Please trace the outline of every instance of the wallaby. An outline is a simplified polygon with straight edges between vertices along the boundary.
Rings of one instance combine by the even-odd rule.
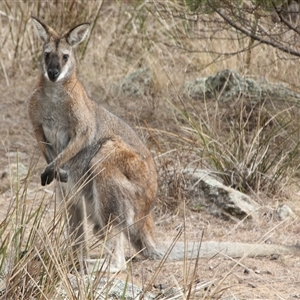
[[[82,204],[86,206],[86,214],[94,224],[94,233],[100,232],[110,221],[115,228],[115,234],[126,230],[126,235],[137,251],[141,251],[145,257],[156,258],[161,256],[155,245],[153,217],[151,211],[155,200],[157,189],[157,176],[155,164],[151,154],[132,129],[123,121],[89,98],[85,90],[76,77],[76,62],[74,52],[74,48],[88,36],[90,23],[79,24],[60,36],[50,27],[35,17],[31,17],[39,37],[44,44],[41,65],[42,70],[29,102],[29,114],[37,142],[48,164],[41,175],[41,185],[51,184],[54,178],[61,182],[63,193],[71,198],[68,208],[70,215],[70,234],[75,234],[79,245],[83,240],[83,213]],[[115,268],[124,268],[125,264],[121,233],[113,239],[111,250],[114,254]],[[80,191],[77,191],[79,182],[83,183]]]
[[[41,65],[42,70],[29,102],[29,113],[37,141],[48,165],[41,175],[41,185],[48,185],[55,179],[60,181],[60,197],[67,200],[70,216],[69,220],[70,234],[75,236],[77,242],[75,248],[83,242],[84,232],[83,223],[85,215],[94,223],[94,232],[98,233],[111,222],[114,230],[110,245],[110,253],[113,253],[112,268],[116,271],[124,268],[126,264],[122,242],[123,233],[137,250],[147,257],[154,259],[161,259],[169,244],[156,245],[154,237],[154,224],[151,211],[155,200],[157,189],[157,174],[152,156],[133,130],[123,121],[89,98],[85,90],[76,77],[76,63],[73,49],[88,36],[89,23],[80,24],[60,36],[50,27],[35,17],[32,17],[33,23],[40,38],[44,44]],[[200,256],[212,256],[223,250],[228,256],[259,255],[268,255],[273,252],[286,253],[294,253],[294,248],[275,245],[255,245],[232,243],[204,242],[190,245],[188,251],[183,243],[176,244],[169,256],[170,260],[179,260],[197,257],[197,248],[201,247]]]

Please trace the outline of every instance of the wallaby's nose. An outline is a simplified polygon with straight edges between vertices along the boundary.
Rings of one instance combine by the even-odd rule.
[[[58,77],[60,73],[58,69],[56,68],[51,68],[49,69],[48,70],[48,76],[50,80],[54,82]]]

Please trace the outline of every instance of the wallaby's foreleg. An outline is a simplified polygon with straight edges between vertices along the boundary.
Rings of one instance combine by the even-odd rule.
[[[113,273],[115,273],[126,269],[126,263],[124,249],[124,233],[119,231],[121,230],[117,227],[107,228],[108,232],[104,233],[100,226],[96,225],[94,228],[94,234],[104,241],[102,257],[101,259],[96,258],[87,259],[87,263],[89,268],[92,272],[99,271],[107,271]]]
[[[88,122],[94,122],[87,115],[86,119],[85,116],[79,113],[78,114],[78,120],[81,116],[82,120],[81,119],[78,126],[74,125],[78,129],[71,138],[68,144],[64,150],[55,157],[51,163],[49,163],[41,175],[42,185],[50,184],[57,175],[65,178],[63,173],[59,172],[57,174],[56,170],[59,170],[59,168],[77,154],[84,148],[85,148],[92,138],[92,131],[95,126],[91,126]]]
[[[122,227],[117,225],[112,220],[107,223],[105,227],[103,227],[99,224],[95,224],[93,230],[94,235],[101,239],[105,242],[104,247],[104,255],[105,263],[102,267],[103,270],[107,268],[111,272],[117,272],[126,268],[126,264],[124,250],[124,234],[122,231]]]
[[[35,124],[34,128],[34,132],[40,149],[48,165],[52,163],[54,159],[53,154],[52,146],[50,145],[45,136],[42,126],[38,125]],[[53,172],[47,174],[46,177],[41,177],[41,181],[42,185],[45,185],[53,181],[54,178],[62,182],[67,182],[68,180],[68,176],[67,172],[60,168],[56,169],[58,170],[53,170]],[[34,118],[33,116],[32,119]]]
[[[78,138],[70,142],[70,144],[55,158],[49,163],[41,175],[41,179],[42,185],[45,185],[50,184],[57,175],[64,175],[59,172],[57,174],[56,169],[61,170],[60,167],[62,165],[79,152],[85,141],[84,139],[80,140],[80,138]]]

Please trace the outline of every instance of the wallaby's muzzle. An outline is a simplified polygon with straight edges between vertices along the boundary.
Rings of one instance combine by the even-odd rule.
[[[50,55],[48,53],[45,58],[45,62],[47,66],[47,74],[49,78],[52,82],[55,82],[58,78],[61,72],[60,71],[61,68],[60,67],[59,59],[58,55],[54,54]]]
[[[47,69],[49,70],[47,71],[49,79],[53,82],[55,82],[59,76],[60,73],[58,69],[56,68],[49,68],[51,69]]]

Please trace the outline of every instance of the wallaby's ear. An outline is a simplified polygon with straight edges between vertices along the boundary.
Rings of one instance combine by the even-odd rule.
[[[42,22],[37,18],[35,16],[31,16],[34,26],[34,27],[39,38],[44,42],[47,42],[45,41],[49,40],[50,35],[49,28],[50,30],[49,26],[48,26]]]
[[[84,23],[79,25],[78,25],[72,29],[65,35],[66,39],[70,46],[74,47],[76,46],[84,40],[87,36],[89,32],[90,24],[91,23]]]

